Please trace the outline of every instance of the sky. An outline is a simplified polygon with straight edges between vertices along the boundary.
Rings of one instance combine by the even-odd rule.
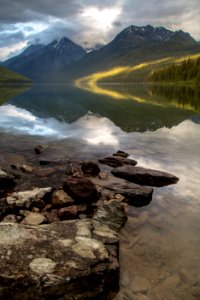
[[[149,24],[153,26],[162,26],[172,30],[181,30],[189,32],[196,40],[200,40],[200,0],[149,0],[147,1],[137,0],[57,0],[0,0],[0,62],[19,53],[29,45],[38,43],[47,44],[56,39],[61,39],[64,35],[85,48],[93,47],[97,43],[103,44],[107,43],[113,39],[115,35],[125,28],[131,25],[145,26]]]

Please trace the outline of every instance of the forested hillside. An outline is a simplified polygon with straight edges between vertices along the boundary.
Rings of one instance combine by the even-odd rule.
[[[151,80],[156,81],[177,82],[198,83],[200,84],[200,57],[196,58],[198,59],[188,59],[183,61],[179,63],[175,63],[167,67],[153,71],[152,75],[150,77]]]
[[[6,68],[2,66],[0,66],[0,84],[13,83],[30,83],[31,81],[31,80],[19,74],[9,70]]]

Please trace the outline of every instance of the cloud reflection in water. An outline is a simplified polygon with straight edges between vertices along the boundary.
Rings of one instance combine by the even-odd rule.
[[[70,125],[64,122],[61,122],[53,118],[40,118],[35,116],[31,113],[24,109],[19,108],[13,105],[5,105],[0,107],[0,127],[1,131],[11,132],[15,132],[21,134],[26,134],[31,135],[48,137],[54,139],[77,138],[85,141],[90,144],[96,145],[100,144],[113,145],[119,145],[118,136],[122,133],[121,129],[117,127],[108,119],[103,117],[99,117],[92,114],[86,115]]]

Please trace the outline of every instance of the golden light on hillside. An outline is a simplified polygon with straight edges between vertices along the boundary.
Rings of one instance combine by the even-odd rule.
[[[125,74],[137,72],[139,70],[147,68],[151,66],[155,66],[160,69],[161,65],[166,62],[173,63],[179,63],[185,60],[190,59],[197,59],[200,55],[199,53],[195,55],[185,56],[180,58],[170,57],[165,58],[153,61],[151,61],[132,66],[116,67],[112,69],[101,72],[94,73],[88,76],[79,79],[75,81],[75,86],[81,89],[95,94],[107,96],[117,100],[132,100],[136,101],[140,103],[146,103],[155,105],[160,106],[166,106],[166,103],[159,102],[154,99],[146,99],[143,97],[134,94],[127,91],[114,90],[110,84],[99,84],[105,79],[111,78],[119,75],[125,73]],[[174,100],[167,104],[177,107],[182,108],[189,110],[196,110],[191,105],[178,103],[175,98]]]

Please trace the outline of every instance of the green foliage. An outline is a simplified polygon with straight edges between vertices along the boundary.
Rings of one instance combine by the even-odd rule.
[[[0,84],[3,83],[3,84],[10,83],[30,83],[31,81],[31,80],[21,75],[7,69],[2,66],[0,66]]]
[[[175,63],[169,66],[162,69],[155,70],[150,77],[150,80],[154,81],[177,82],[183,82],[200,83],[200,57],[196,59],[189,59],[185,60],[180,63]]]

